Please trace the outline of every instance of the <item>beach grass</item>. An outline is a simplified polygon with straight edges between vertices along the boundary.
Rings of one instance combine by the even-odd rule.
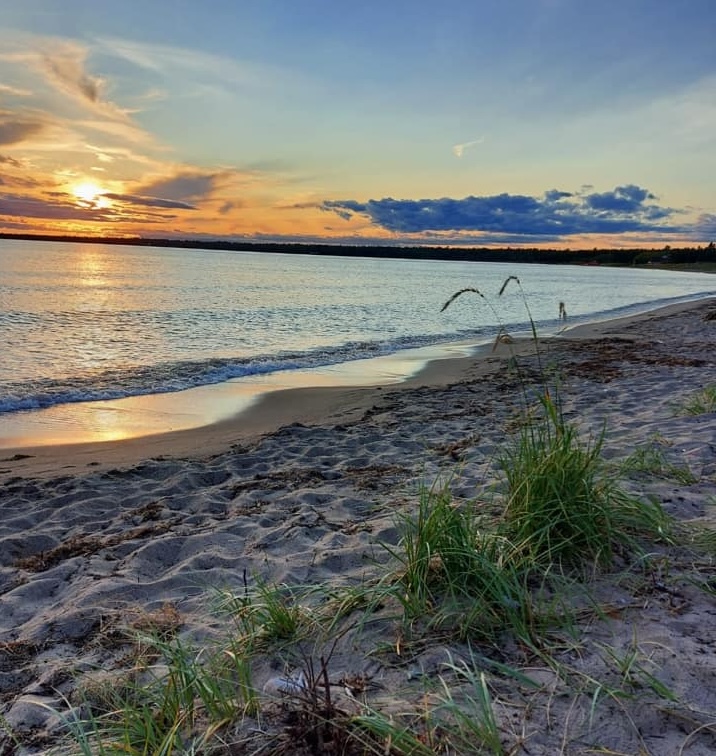
[[[258,695],[252,684],[247,654],[236,647],[234,638],[227,639],[225,647],[220,649],[198,649],[184,643],[178,638],[167,640],[154,636],[136,639],[144,647],[151,646],[157,658],[151,666],[140,665],[119,676],[105,679],[99,686],[83,688],[81,710],[87,712],[85,718],[72,721],[70,726],[82,754],[155,754],[208,753],[215,734],[239,718],[258,713]]]
[[[506,754],[506,733],[498,722],[491,680],[507,680],[533,691],[538,687],[524,672],[488,656],[445,661],[434,690],[428,690],[401,715],[364,702],[357,695],[354,706],[334,699],[330,655],[314,660],[295,651],[307,612],[300,592],[259,582],[240,597],[225,595],[217,608],[235,622],[219,649],[198,651],[175,638],[143,637],[137,641],[154,650],[156,661],[120,685],[115,682],[102,695],[84,702],[89,715],[72,723],[77,754],[243,753],[251,746],[266,754],[320,754],[418,756],[471,753]],[[594,678],[557,659],[553,632],[567,629],[568,638],[579,633],[562,568],[567,556],[573,567],[578,554],[551,545],[544,549],[545,526],[525,531],[519,550],[504,535],[515,527],[508,517],[496,522],[479,518],[476,501],[465,507],[452,499],[447,485],[437,484],[420,492],[416,513],[400,515],[402,539],[390,549],[396,567],[390,576],[342,591],[325,591],[324,602],[342,602],[344,618],[357,614],[353,628],[370,621],[365,613],[376,613],[378,593],[383,604],[392,599],[401,610],[400,623],[415,637],[453,639],[486,650],[498,648],[511,637],[554,671],[574,696],[592,697],[595,708],[604,697],[621,705],[644,688],[659,699],[673,701],[674,695],[654,674],[653,665],[636,642],[629,650],[602,647],[606,679]],[[252,669],[271,648],[301,672],[290,679],[297,689],[273,698],[254,688]],[[603,562],[611,544],[590,542],[580,553],[583,563]],[[551,616],[540,593],[545,584],[554,606]],[[612,504],[600,503],[599,519]],[[272,726],[258,724],[272,715]],[[582,596],[589,592],[588,581],[582,584]],[[386,628],[397,618],[390,612]],[[647,527],[643,536],[658,534]],[[532,497],[520,506],[533,506]],[[544,517],[541,502],[537,519]],[[547,557],[560,558],[549,565]],[[275,711],[282,711],[278,725]]]
[[[227,633],[215,649],[198,651],[175,637],[139,636],[136,642],[151,646],[157,659],[149,672],[144,664],[127,682],[84,702],[85,718],[70,722],[77,754],[239,753],[314,756],[422,756],[518,753],[528,739],[526,721],[536,700],[549,709],[555,699],[571,699],[561,747],[566,754],[569,717],[579,706],[590,713],[583,730],[590,732],[604,701],[623,714],[642,753],[649,753],[632,715],[632,705],[680,707],[678,693],[660,678],[657,649],[634,636],[625,644],[591,641],[584,629],[596,619],[608,619],[622,611],[599,593],[600,585],[617,585],[624,574],[641,582],[643,591],[661,591],[665,580],[651,553],[685,539],[656,500],[627,493],[620,479],[636,473],[670,478],[686,486],[696,481],[689,468],[671,464],[657,441],[638,448],[616,467],[602,458],[607,429],[587,437],[564,417],[553,372],[545,370],[535,326],[529,314],[539,371],[535,386],[517,360],[523,408],[494,459],[496,482],[491,491],[467,500],[451,493],[460,471],[418,487],[414,500],[396,515],[398,539],[383,546],[391,559],[359,583],[299,587],[273,584],[243,573],[244,592],[216,590],[212,609],[229,620]],[[458,658],[447,655],[433,678],[425,676],[419,692],[392,691],[392,700],[378,704],[366,697],[367,680],[350,682],[333,669],[332,648],[348,635],[353,643],[380,627],[371,655],[402,666],[422,649],[449,642],[464,653]],[[268,660],[284,669],[269,693],[254,686],[254,669]],[[519,691],[518,724],[506,728],[505,705],[498,691],[506,687]],[[580,658],[589,645],[600,662],[599,669],[584,669]],[[703,590],[711,590],[709,560],[704,560]],[[518,278],[509,276],[500,293],[515,282],[528,306]],[[468,291],[488,300],[475,288],[458,291],[445,307]],[[684,737],[682,751],[702,725],[698,724]],[[610,752],[595,743],[593,752]]]
[[[610,564],[615,548],[634,548],[634,535],[647,533],[667,538],[668,520],[658,507],[647,501],[642,502],[628,495],[609,474],[602,460],[604,431],[594,439],[582,440],[578,427],[565,421],[562,409],[558,370],[546,369],[536,325],[519,277],[512,275],[506,278],[497,295],[501,298],[511,285],[517,286],[530,324],[533,349],[537,364],[539,390],[535,392],[517,363],[520,377],[523,409],[516,436],[504,446],[497,459],[506,484],[503,533],[505,538],[531,562],[567,568],[591,562]],[[444,305],[444,310],[465,293],[476,293],[492,307],[503,334],[505,330],[494,307],[479,289],[466,288],[455,293]],[[558,313],[561,318],[565,307],[561,302]]]
[[[388,549],[398,564],[396,596],[403,610],[403,623],[412,628],[418,623],[431,632],[441,632],[484,642],[494,642],[497,635],[509,631],[526,641],[532,636],[532,624],[536,621],[532,597],[525,583],[525,571],[519,560],[517,552],[498,532],[487,530],[476,514],[477,505],[459,506],[452,499],[448,485],[421,490],[416,513],[406,513],[401,516],[400,524],[402,535],[398,547]]]
[[[619,472],[623,475],[628,475],[632,473],[643,473],[653,477],[659,477],[675,480],[684,485],[690,485],[698,482],[698,478],[686,464],[676,464],[668,460],[664,448],[665,442],[659,439],[653,439],[650,443],[636,447],[630,455],[619,464]]]
[[[687,400],[681,405],[680,409],[683,414],[694,416],[716,412],[716,384],[711,384],[696,392]]]
[[[270,645],[295,641],[303,634],[310,632],[312,619],[309,613],[302,605],[298,597],[299,588],[272,584],[258,578],[250,588],[247,573],[243,573],[244,590],[240,594],[231,590],[216,588],[214,594],[214,610],[219,614],[227,617],[234,623],[236,640],[248,648],[264,648]]]
[[[626,493],[608,470],[602,458],[603,433],[593,439],[582,440],[575,426],[566,422],[551,396],[540,396],[538,418],[522,425],[514,441],[507,444],[499,458],[499,465],[506,481],[504,528],[506,536],[537,563],[565,568],[582,567],[591,562],[607,565],[612,561],[615,549],[633,549],[639,536],[668,538],[669,522],[660,507],[646,500],[640,500]]]

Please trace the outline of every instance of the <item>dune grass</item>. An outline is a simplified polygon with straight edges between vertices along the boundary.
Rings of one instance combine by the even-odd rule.
[[[199,650],[183,643],[178,637],[167,640],[154,636],[140,639],[144,647],[151,647],[156,657],[155,662],[147,668],[142,664],[125,672],[123,676],[105,680],[102,684],[84,688],[81,709],[86,715],[68,722],[81,754],[152,754],[209,753],[216,735],[238,718],[255,715],[258,711],[258,695],[252,684],[248,655],[232,650],[234,639],[229,639],[224,649]]]
[[[669,542],[673,537],[670,521],[657,503],[627,495],[601,457],[605,434],[584,439],[576,426],[564,420],[558,390],[544,369],[536,329],[528,308],[539,372],[536,389],[522,377],[523,416],[495,459],[498,482],[491,502],[454,500],[450,479],[419,488],[414,509],[398,513],[399,540],[385,547],[393,559],[386,573],[357,585],[313,587],[309,592],[257,580],[252,588],[244,573],[244,592],[217,591],[213,608],[231,620],[227,636],[216,650],[200,652],[174,638],[152,638],[158,661],[152,669],[84,704],[85,716],[69,721],[77,753],[88,754],[319,754],[323,756],[430,756],[475,753],[499,755],[511,752],[495,713],[498,702],[492,689],[494,680],[506,680],[522,689],[543,695],[545,687],[505,661],[502,649],[511,643],[565,686],[561,695],[587,696],[594,711],[605,695],[619,707],[640,685],[670,702],[674,695],[654,676],[653,665],[635,639],[629,650],[601,647],[602,656],[617,678],[601,681],[557,659],[558,635],[576,639],[578,607],[590,603],[590,576],[611,570],[617,555],[628,561],[643,553],[642,543]],[[305,638],[332,640],[350,629],[358,634],[369,624],[382,623],[383,635],[395,634],[394,651],[406,655],[404,639],[422,639],[428,644],[451,640],[479,653],[445,663],[431,690],[400,715],[382,710],[352,691],[347,705],[335,698],[330,654],[317,660],[295,651]],[[270,653],[286,660],[288,651],[297,676],[291,678],[291,692],[277,700],[254,688],[254,663]],[[479,290],[466,287],[448,300],[446,308],[468,291],[488,301]],[[263,717],[281,710],[282,724],[265,725]],[[654,459],[632,459],[631,470],[655,464]],[[499,294],[515,282],[528,306],[518,278],[509,276]],[[240,726],[247,718],[253,722],[249,735]]]
[[[706,386],[702,389],[694,394],[681,405],[681,410],[683,414],[695,416],[710,413],[716,412],[716,384],[712,384]]]
[[[416,514],[402,514],[400,521],[402,537],[397,548],[389,549],[398,564],[398,589],[395,594],[403,609],[403,623],[412,627],[418,622],[427,630],[455,635],[459,638],[491,643],[500,634],[508,630],[526,641],[533,635],[532,625],[536,622],[531,596],[525,582],[525,572],[512,545],[497,532],[486,530],[475,514],[475,504],[461,506],[454,504],[448,486],[421,489]]]
[[[670,462],[667,458],[663,448],[664,442],[658,439],[653,439],[650,443],[636,447],[632,453],[620,463],[619,470],[620,474],[643,473],[652,476],[675,480],[684,485],[691,485],[698,482],[698,478],[687,465],[680,465]]]
[[[668,539],[669,521],[660,507],[651,502],[628,495],[610,473],[602,458],[603,433],[594,439],[582,440],[576,427],[566,422],[553,399],[548,396],[540,396],[537,419],[524,423],[511,444],[507,444],[499,458],[499,465],[506,481],[504,527],[505,535],[536,563],[570,569],[593,562],[606,566],[612,561],[615,549],[635,549],[635,536]]]
[[[300,602],[297,587],[271,584],[259,578],[255,580],[255,584],[250,587],[246,570],[243,576],[244,590],[240,594],[228,589],[216,588],[214,596],[214,608],[215,612],[230,619],[234,625],[234,637],[237,643],[242,644],[245,649],[256,650],[265,649],[273,644],[292,643],[311,630],[312,617],[308,611]]]
[[[608,566],[616,548],[635,548],[635,535],[668,538],[668,519],[657,505],[627,495],[603,463],[601,454],[605,432],[595,438],[583,440],[577,427],[565,420],[561,405],[560,387],[552,372],[546,369],[536,327],[525,292],[518,277],[513,275],[506,278],[497,294],[500,298],[512,284],[517,286],[530,323],[533,349],[538,369],[538,391],[534,391],[524,378],[524,371],[520,371],[523,416],[517,432],[498,455],[498,463],[506,485],[502,534],[529,561],[545,566],[572,568],[592,562]],[[473,287],[457,291],[444,305],[444,310],[465,293],[476,293],[495,310],[483,293]],[[500,335],[506,331],[498,318]],[[560,302],[559,314],[561,318],[565,306]]]

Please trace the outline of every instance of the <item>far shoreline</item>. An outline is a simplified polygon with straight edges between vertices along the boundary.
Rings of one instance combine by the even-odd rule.
[[[574,249],[570,247],[558,248],[521,246],[509,247],[465,245],[440,246],[433,244],[401,244],[391,241],[373,240],[370,244],[365,241],[295,240],[276,239],[268,241],[240,239],[180,237],[176,238],[150,237],[112,237],[51,234],[25,234],[0,232],[0,240],[17,241],[120,245],[145,247],[284,254],[443,261],[517,263],[557,265],[577,265],[622,267],[655,266],[676,270],[681,266],[698,266],[701,272],[716,272],[716,246],[713,241],[692,247],[639,247]]]

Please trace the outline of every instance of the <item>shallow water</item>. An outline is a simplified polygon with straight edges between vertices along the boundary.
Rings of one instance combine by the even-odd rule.
[[[704,274],[635,269],[370,259],[105,245],[0,240],[0,329],[4,345],[0,374],[0,412],[13,413],[68,404],[178,391],[243,378],[249,380],[290,371],[329,366],[448,342],[491,340],[500,324],[512,330],[526,330],[530,313],[542,331],[558,327],[558,304],[563,301],[571,324],[589,319],[613,316],[712,293],[716,279]],[[483,297],[467,293],[441,314],[441,306],[458,288],[478,287]],[[511,282],[502,298],[496,296],[505,278],[518,275],[524,291]]]

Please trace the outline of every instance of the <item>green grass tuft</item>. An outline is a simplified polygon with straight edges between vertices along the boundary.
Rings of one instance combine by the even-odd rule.
[[[84,709],[90,713],[83,719],[70,722],[70,729],[82,754],[133,754],[137,756],[148,754],[208,753],[217,733],[241,716],[256,713],[258,697],[251,683],[248,662],[231,653],[221,652],[210,654],[200,653],[176,639],[169,641],[153,638],[152,642],[160,655],[161,662],[148,670],[138,670],[113,684],[104,685],[101,695],[86,699]]]
[[[238,637],[245,646],[252,649],[264,648],[268,645],[296,640],[302,633],[308,632],[311,626],[311,618],[308,610],[299,603],[296,593],[297,589],[282,585],[269,584],[259,579],[251,589],[244,574],[244,591],[240,593],[220,589],[216,591],[215,608],[217,612],[227,615],[234,621]]]
[[[409,625],[417,621],[430,631],[490,644],[496,643],[506,632],[530,645],[539,630],[558,618],[559,625],[568,621],[568,613],[551,611],[533,590],[532,567],[505,536],[493,529],[487,529],[475,513],[475,504],[461,506],[454,504],[448,486],[421,490],[417,513],[401,516],[402,536],[398,548],[388,548],[401,566],[395,585],[395,596],[401,604],[405,622]]]
[[[602,459],[603,434],[587,442],[581,440],[575,427],[565,422],[557,406],[548,395],[540,398],[541,415],[534,421],[521,427],[512,445],[508,445],[499,460],[506,483],[505,514],[505,535],[537,564],[570,568],[584,566],[591,561],[604,565],[610,564],[616,546],[634,548],[634,535],[655,535],[662,539],[667,535],[668,519],[657,504],[639,501],[625,493],[608,473]]]
[[[681,409],[682,413],[693,416],[716,412],[716,384],[712,384],[705,387],[701,390],[690,397],[687,401],[682,404]]]
[[[620,465],[620,473],[646,473],[650,475],[675,480],[684,485],[691,485],[699,481],[687,465],[677,465],[668,461],[662,448],[656,441],[647,445],[636,448]]]

